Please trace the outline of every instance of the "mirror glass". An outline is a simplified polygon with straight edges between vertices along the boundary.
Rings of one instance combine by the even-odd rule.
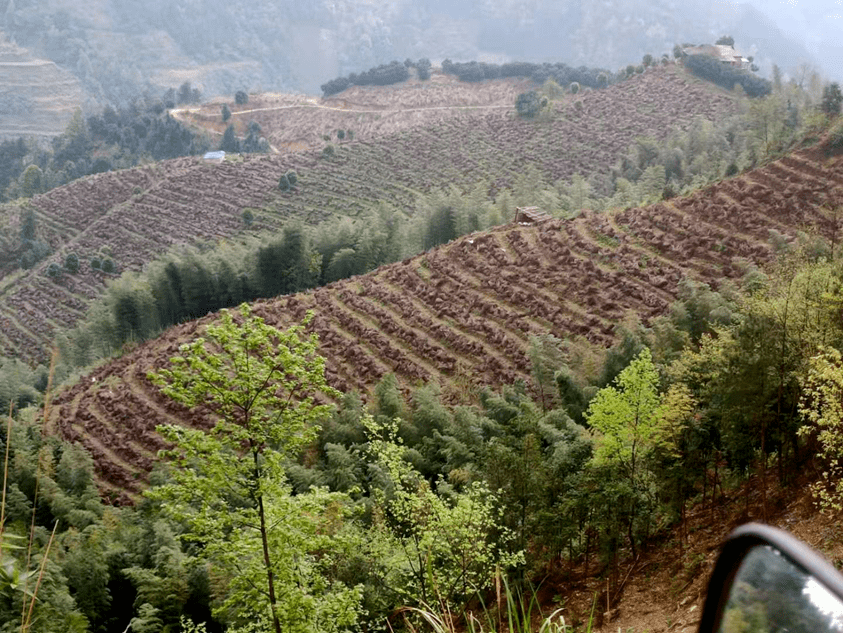
[[[814,578],[776,549],[768,545],[759,545],[750,550],[742,562],[733,581],[719,627],[719,633],[822,633],[843,631],[843,603]]]

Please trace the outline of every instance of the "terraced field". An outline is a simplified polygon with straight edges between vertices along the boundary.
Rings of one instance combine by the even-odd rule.
[[[0,353],[32,361],[43,360],[58,328],[73,325],[83,315],[89,301],[102,291],[107,275],[88,266],[91,257],[106,249],[121,270],[137,270],[172,246],[237,235],[243,232],[277,229],[292,217],[315,223],[336,215],[354,215],[383,201],[412,213],[418,193],[453,184],[468,189],[481,179],[492,182],[492,191],[508,186],[530,163],[535,165],[552,181],[578,174],[606,173],[639,135],[663,136],[674,126],[685,127],[698,117],[717,119],[735,110],[734,101],[720,90],[685,78],[677,68],[659,68],[607,89],[584,94],[580,100],[559,102],[555,111],[535,121],[519,120],[509,108],[461,114],[435,124],[416,125],[411,117],[404,121],[404,130],[375,140],[342,144],[333,160],[322,160],[316,151],[235,158],[216,165],[197,158],[184,158],[135,169],[89,177],[32,199],[41,237],[49,241],[55,253],[31,270],[11,276],[9,270],[0,272]],[[45,274],[50,262],[62,263],[69,252],[76,252],[82,264],[78,274],[49,279]],[[276,187],[279,175],[294,168],[300,176],[296,191],[281,194]],[[368,91],[375,104],[393,104],[398,97]],[[252,209],[257,220],[247,229],[241,217],[244,209]],[[491,100],[489,84],[480,84],[478,101]],[[8,206],[0,214],[10,216],[11,231],[18,215],[17,208]]]
[[[468,398],[479,385],[501,385],[520,379],[529,380],[528,341],[530,334],[551,333],[558,337],[581,335],[603,345],[613,341],[615,324],[630,310],[646,321],[663,312],[675,298],[679,281],[686,276],[716,285],[743,274],[745,260],[763,264],[773,256],[768,236],[771,228],[792,239],[802,230],[816,231],[830,239],[840,239],[826,210],[843,206],[843,156],[828,161],[817,152],[803,151],[731,180],[715,184],[690,197],[652,206],[601,214],[587,212],[571,221],[551,220],[536,226],[508,225],[489,232],[467,236],[425,254],[312,292],[255,303],[254,311],[281,328],[298,322],[310,308],[316,312],[311,327],[319,334],[330,383],[340,389],[367,392],[385,373],[395,373],[405,385],[435,379],[452,399]],[[104,487],[124,502],[141,489],[161,442],[153,428],[164,420],[205,425],[201,412],[189,412],[162,397],[145,375],[177,352],[179,345],[196,336],[212,317],[176,327],[88,376],[55,397],[50,423],[64,438],[82,443],[93,455]]]

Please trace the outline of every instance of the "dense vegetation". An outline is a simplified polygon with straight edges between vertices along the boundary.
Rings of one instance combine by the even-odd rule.
[[[401,605],[461,613],[505,574],[514,585],[540,579],[557,568],[599,573],[613,603],[622,589],[621,565],[683,523],[689,503],[713,504],[739,482],[760,492],[764,519],[769,476],[787,484],[816,451],[832,464],[840,455],[817,431],[841,424],[835,409],[843,334],[838,316],[843,288],[835,225],[821,226],[820,235],[798,241],[769,234],[780,259],[764,274],[748,265],[738,284],[682,281],[670,310],[645,322],[629,320],[608,350],[575,336],[532,335],[527,353],[531,380],[477,391],[477,400],[454,404],[435,382],[403,386],[389,373],[367,394],[339,394],[325,384],[326,363],[315,355],[315,340],[299,328],[279,333],[248,309],[215,325],[195,328],[191,344],[173,350],[174,360],[148,377],[172,400],[155,421],[191,422],[160,429],[159,446],[168,449],[150,480],[150,492],[132,508],[106,508],[98,499],[91,460],[80,449],[43,436],[31,407],[0,433],[10,457],[0,556],[0,614],[9,627],[36,622],[43,631],[176,631],[381,630]],[[513,190],[492,203],[485,184],[469,195],[453,190],[428,194],[411,220],[385,207],[362,219],[312,231],[291,225],[277,238],[171,255],[150,268],[147,277],[126,276],[115,283],[87,326],[88,350],[106,340],[116,346],[221,305],[234,305],[252,293],[276,294],[331,281],[402,256],[402,247],[429,248],[499,219],[519,197],[581,196],[571,209],[581,208],[584,186],[548,188],[539,175],[527,169]],[[747,116],[766,125],[720,130],[701,123],[656,145],[642,138],[618,166],[617,180],[645,183],[648,170],[661,168],[666,175],[648,186],[656,198],[663,197],[668,172],[677,186],[718,151],[717,173],[757,151],[786,147],[796,133],[780,115],[780,100],[761,101]],[[653,224],[700,201],[690,197],[675,208],[662,204],[649,216],[619,210],[613,217],[591,214],[594,243],[582,242],[599,262],[605,249],[627,248],[621,226],[638,240],[655,239],[662,258],[674,252],[655,237]],[[755,174],[760,180],[801,174],[819,192],[826,174],[808,160],[792,158]],[[3,364],[3,375],[47,390],[48,371],[26,373],[21,365]],[[296,408],[286,396],[320,393],[335,399],[337,407]],[[765,231],[742,209],[729,216],[744,234]],[[825,509],[840,507],[837,490],[820,482],[816,490]],[[713,258],[695,246],[682,256],[704,272]],[[113,408],[115,378],[102,374],[101,406]],[[35,402],[36,390],[3,393],[15,408]],[[712,188],[711,196],[733,195],[751,185],[730,183]],[[265,389],[275,374],[284,383],[284,394]],[[698,208],[701,223],[710,223],[717,210]],[[509,245],[526,257],[528,244],[511,239]],[[720,250],[735,249],[729,237],[720,236]],[[687,544],[681,528],[676,537],[680,553]],[[216,427],[208,427],[206,413],[217,415]]]
[[[0,605],[6,622],[20,622],[21,607],[45,561],[33,614],[41,630],[81,631],[132,630],[178,630],[180,618],[207,623],[207,630],[274,630],[273,619],[291,630],[379,630],[397,606],[438,604],[459,612],[473,596],[490,588],[496,566],[513,578],[542,578],[551,567],[581,565],[606,577],[611,596],[620,589],[620,559],[647,548],[671,526],[682,522],[688,503],[710,503],[750,476],[763,497],[771,475],[786,483],[804,468],[818,442],[832,461],[840,450],[814,434],[818,428],[840,423],[827,405],[836,392],[843,332],[836,316],[843,286],[840,264],[793,251],[743,293],[688,283],[668,315],[646,327],[631,323],[618,344],[603,353],[575,340],[535,339],[532,356],[533,383],[485,391],[476,405],[450,406],[433,383],[403,393],[392,375],[381,381],[366,406],[355,393],[345,394],[336,410],[289,410],[285,395],[266,391],[259,367],[286,375],[284,388],[298,390],[297,381],[324,389],[313,345],[300,330],[278,333],[248,312],[206,330],[155,378],[172,398],[188,407],[202,402],[220,415],[220,433],[168,428],[173,446],[146,499],[135,509],[102,507],[92,484],[91,462],[80,450],[42,437],[36,425],[19,420],[11,426],[11,457],[3,543],[22,543],[22,549],[3,548],[4,569],[28,586],[0,574]],[[230,431],[253,447],[256,457],[237,465],[240,444],[225,445]],[[26,563],[26,533],[33,509],[37,509],[32,561]],[[826,503],[839,504],[839,491],[821,486]],[[254,425],[238,399],[247,396],[255,407]],[[275,598],[266,596],[270,569]],[[270,529],[257,530],[261,512]],[[247,530],[227,529],[242,520]],[[253,353],[251,369],[241,364]]]
[[[382,86],[405,82],[410,76],[408,68],[414,65],[420,68],[420,79],[425,79],[429,77],[430,61],[423,59],[415,64],[409,60],[403,64],[395,60],[389,64],[381,65],[359,73],[352,73],[345,77],[338,77],[323,84],[321,88],[324,98],[340,92],[351,86],[377,85]]]
[[[573,68],[561,62],[540,64],[528,62],[511,62],[500,64],[481,62],[453,62],[447,59],[442,62],[442,72],[455,75],[462,81],[480,81],[488,79],[507,78],[528,78],[539,84],[551,79],[561,86],[568,86],[574,82],[580,85],[593,88],[602,88],[614,82],[616,78],[614,73],[605,69],[581,67]]]
[[[692,73],[717,84],[728,90],[732,90],[738,84],[749,97],[757,97],[769,95],[772,89],[771,82],[748,71],[737,69],[714,58],[704,55],[691,55],[683,58],[683,63]]]
[[[210,139],[189,129],[165,112],[165,107],[175,107],[175,90],[172,95],[164,94],[164,100],[136,101],[129,106],[117,109],[106,107],[101,114],[89,116],[85,121],[80,110],[76,113],[63,134],[53,139],[49,149],[41,147],[22,138],[12,141],[4,141],[0,147],[0,201],[13,200],[19,197],[30,197],[68,183],[83,176],[131,167],[142,163],[204,153],[212,147]],[[181,99],[195,99],[188,83],[179,90],[178,103],[186,103]],[[180,94],[186,89],[187,95]]]

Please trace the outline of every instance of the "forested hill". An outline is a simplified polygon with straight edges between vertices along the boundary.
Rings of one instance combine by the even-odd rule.
[[[518,380],[531,381],[531,352],[538,337],[549,334],[561,339],[582,338],[607,346],[618,336],[617,326],[630,312],[650,324],[699,281],[717,287],[757,279],[756,267],[807,230],[833,244],[839,241],[837,217],[828,211],[843,206],[843,157],[828,158],[821,150],[802,150],[737,178],[725,180],[689,196],[649,206],[597,213],[586,212],[573,220],[553,220],[534,226],[507,225],[488,232],[469,235],[427,253],[318,290],[255,303],[254,311],[279,328],[299,322],[310,309],[316,314],[310,328],[319,334],[330,383],[340,389],[366,391],[391,372],[405,385],[436,380],[447,398],[457,402],[473,396],[482,385],[500,386]],[[93,455],[103,481],[119,489],[137,493],[163,444],[153,429],[159,423],[181,419],[202,425],[201,414],[187,412],[169,401],[147,380],[147,372],[162,365],[215,316],[173,328],[115,361],[107,363],[55,398],[50,425],[66,439],[82,443]]]
[[[422,195],[454,185],[464,193],[481,184],[484,199],[515,187],[531,173],[535,176],[534,196],[558,182],[566,186],[579,175],[589,177],[601,195],[612,196],[611,171],[639,137],[651,137],[654,143],[675,130],[689,130],[695,121],[722,122],[739,109],[734,98],[714,86],[687,76],[679,67],[655,68],[608,88],[577,95],[564,94],[534,120],[517,117],[512,106],[489,110],[459,111],[458,115],[435,120],[398,115],[386,129],[362,126],[352,141],[334,138],[324,149],[285,154],[233,156],[219,164],[193,157],[166,161],[139,168],[90,176],[25,201],[2,206],[8,230],[2,237],[0,304],[0,348],[4,354],[32,361],[45,359],[58,329],[71,327],[83,317],[89,301],[101,295],[108,280],[125,271],[137,271],[171,247],[277,229],[294,219],[315,223],[331,217],[361,217],[383,207],[398,215],[413,214]],[[299,175],[295,187],[279,190],[279,178],[292,169]],[[416,90],[413,86],[367,90],[374,102],[397,90]],[[263,123],[272,135],[274,112],[263,112]],[[546,201],[551,212],[560,205],[554,192]],[[310,122],[312,131],[325,123],[318,114]],[[453,82],[456,95],[473,89]],[[486,95],[495,84],[483,84],[476,89]],[[710,163],[719,178],[726,165]],[[503,81],[501,90],[512,95],[512,83]],[[687,169],[688,178],[700,176],[700,168]],[[445,107],[448,92],[440,94],[439,107]],[[204,315],[210,309],[204,305],[193,317]],[[569,204],[571,212],[588,196]],[[580,179],[579,192],[592,187]]]

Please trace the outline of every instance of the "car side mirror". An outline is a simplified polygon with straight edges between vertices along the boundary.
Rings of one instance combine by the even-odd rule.
[[[747,524],[737,529],[728,537],[716,562],[709,584],[698,633],[840,633],[843,629],[843,578],[834,567],[808,546],[782,530],[759,524]]]

